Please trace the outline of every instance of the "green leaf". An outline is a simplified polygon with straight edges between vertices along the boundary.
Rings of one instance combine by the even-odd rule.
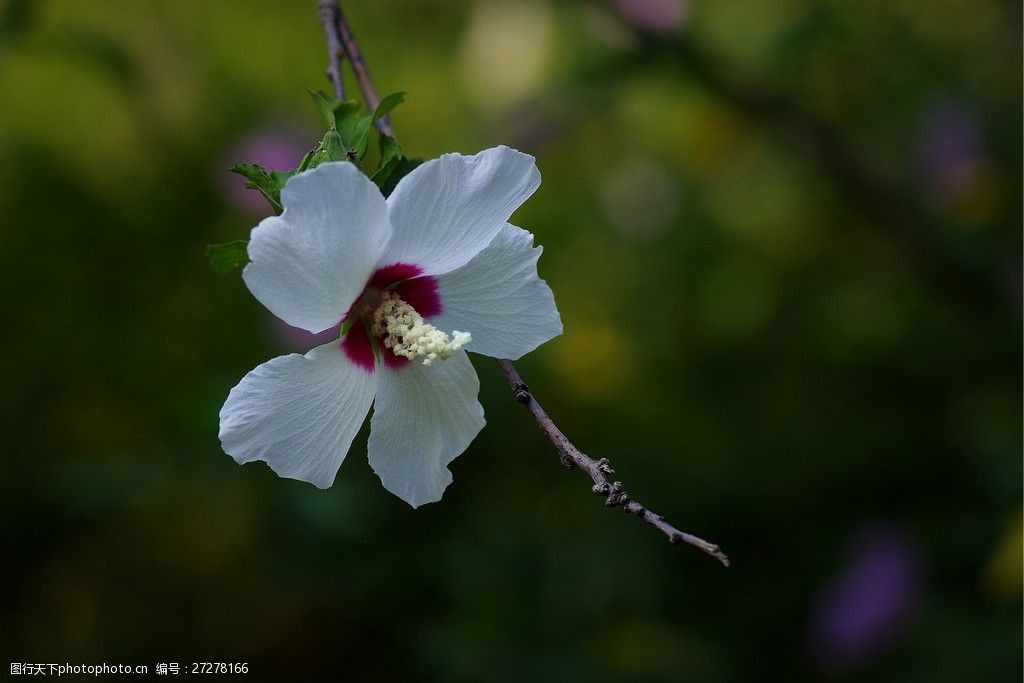
[[[380,187],[383,187],[387,180],[403,157],[399,145],[395,139],[389,136],[381,134],[379,139],[380,155],[380,163],[370,179]]]
[[[334,100],[333,108],[335,120],[339,122],[353,115],[357,115],[361,109],[361,105],[358,101],[350,99],[351,100]]]
[[[347,154],[343,157],[351,160],[362,159],[367,150],[369,132],[372,125],[372,117],[361,114],[361,105],[354,100],[340,101],[335,100],[333,104],[333,119],[335,123],[333,127],[339,133],[342,144],[345,148]]]
[[[340,329],[340,337],[344,337],[349,331],[359,316],[351,315],[342,322]]]
[[[385,96],[380,102],[372,114],[372,120],[375,121],[387,115],[405,100],[405,92],[396,92]]]
[[[324,140],[321,140],[313,149],[304,156],[299,166],[292,174],[315,168],[321,164],[331,160],[329,155],[324,146]],[[340,149],[343,145],[341,144],[336,131],[329,131],[325,137],[332,136],[332,143]]]
[[[226,274],[245,264],[249,261],[247,250],[248,240],[238,240],[230,242],[208,245],[205,252],[211,266],[217,273]]]
[[[280,192],[285,186],[287,182],[298,171],[280,171],[273,170],[268,173],[278,188],[278,196],[280,196]]]
[[[322,150],[319,144],[315,148],[305,154],[296,170],[292,173],[298,173],[316,166],[311,166],[315,156]]]
[[[346,152],[339,157],[336,152],[338,139],[325,140],[322,146],[327,152],[331,161],[348,159],[354,156],[360,160],[365,155],[368,144],[369,131],[373,120],[371,116],[360,116],[361,106],[356,100],[341,101],[330,97],[321,91],[309,92],[329,128],[328,136],[335,130],[340,136],[340,141]]]
[[[337,125],[335,113],[335,108],[338,104],[336,100],[328,96],[321,91],[309,91],[310,96],[320,112],[327,126],[332,129]]]
[[[358,157],[362,159],[366,154],[369,142],[369,136],[373,120],[371,116],[364,116],[358,120],[354,128],[350,144],[350,148],[355,150]]]
[[[283,210],[280,201],[280,191],[283,186],[283,182],[279,184],[277,180],[260,165],[251,163],[243,163],[230,167],[230,171],[243,176],[247,179],[246,187],[260,191],[270,204],[274,211],[279,214]]]
[[[347,150],[351,150],[357,159],[361,159],[365,156],[368,146],[369,135],[372,124],[372,117],[364,115],[360,116],[358,110],[344,116],[338,120],[338,132]]]
[[[423,163],[423,159],[409,159],[403,156],[399,160],[395,165],[387,179],[381,186],[381,191],[385,198],[389,196],[402,178],[418,166]]]
[[[325,161],[342,161],[348,159],[348,148],[337,130],[331,130],[325,135],[321,144],[324,153],[326,157]]]

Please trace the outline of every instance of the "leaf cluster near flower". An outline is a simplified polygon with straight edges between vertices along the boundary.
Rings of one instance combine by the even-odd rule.
[[[372,113],[366,114],[357,100],[339,100],[319,91],[311,91],[310,95],[328,128],[323,137],[302,159],[296,168],[289,170],[268,169],[256,163],[239,163],[228,170],[246,178],[246,187],[259,191],[277,215],[283,211],[280,194],[288,180],[296,174],[316,167],[326,162],[349,161],[364,171],[379,188],[386,198],[401,179],[420,164],[423,160],[407,158],[394,138],[377,130],[379,158],[375,169],[366,169],[363,163],[367,154],[375,122],[387,115],[404,101],[405,92],[392,93],[383,98]],[[246,252],[247,240],[236,240],[231,242],[209,245],[205,251],[211,266],[217,273],[228,274],[249,261]]]

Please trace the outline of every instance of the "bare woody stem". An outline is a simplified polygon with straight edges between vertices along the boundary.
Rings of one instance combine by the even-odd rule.
[[[725,566],[729,566],[729,560],[717,545],[676,528],[659,515],[632,499],[624,489],[622,483],[611,478],[614,473],[607,458],[594,460],[578,449],[557,426],[535,398],[511,361],[498,358],[497,363],[508,381],[514,396],[534,417],[538,425],[554,446],[564,467],[568,469],[577,468],[586,473],[593,482],[592,492],[603,497],[607,506],[622,508],[625,512],[635,515],[665,535],[671,543],[684,543],[697,548],[720,561]],[[335,48],[340,40],[355,74],[368,109],[374,111],[380,99],[353,33],[344,16],[339,0],[320,0],[318,7],[325,31],[329,57],[328,76],[335,85],[335,91],[340,99],[341,53]],[[386,135],[395,137],[389,122],[386,117],[377,121],[379,130]],[[333,24],[328,19],[332,15],[337,19]]]
[[[333,0],[319,0],[317,8],[319,17],[325,33],[329,58],[326,74],[332,85],[335,96],[340,100],[346,99],[344,81],[341,66],[344,55],[344,51],[338,29],[340,9],[338,4]]]
[[[614,472],[607,458],[593,459],[578,449],[562,432],[531,393],[529,388],[510,360],[498,359],[498,363],[512,388],[515,399],[530,411],[539,426],[554,446],[564,467],[571,470],[574,466],[585,472],[593,482],[593,493],[605,497],[605,504],[610,507],[620,507],[626,512],[637,516],[666,535],[671,543],[687,543],[716,558],[725,566],[729,566],[729,560],[719,547],[701,538],[682,531],[665,521],[664,517],[653,512],[630,497],[624,489],[622,483],[611,478]]]
[[[319,0],[318,11],[323,24],[326,37],[329,61],[327,73],[333,85],[338,99],[344,99],[344,88],[341,73],[342,55],[347,56],[364,98],[367,110],[371,112],[375,110],[381,99],[370,74],[352,29],[345,16],[340,2],[335,0]],[[395,138],[389,116],[384,116],[375,122],[382,134]]]

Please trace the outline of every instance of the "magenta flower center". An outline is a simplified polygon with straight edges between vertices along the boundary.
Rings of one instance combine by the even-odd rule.
[[[353,363],[369,372],[374,372],[375,358],[370,331],[373,313],[380,304],[385,291],[393,292],[414,308],[426,320],[441,313],[442,309],[436,276],[422,275],[423,269],[413,264],[397,263],[377,269],[362,292],[342,318],[343,323],[353,319],[347,333],[340,343],[342,350]],[[402,368],[410,360],[395,354],[383,345],[383,337],[377,337],[376,342],[382,360],[389,368]]]

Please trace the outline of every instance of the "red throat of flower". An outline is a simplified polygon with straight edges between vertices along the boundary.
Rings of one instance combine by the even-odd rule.
[[[346,335],[339,344],[347,357],[356,365],[371,373],[375,370],[375,358],[370,336],[373,312],[380,302],[383,292],[390,291],[399,296],[414,308],[426,320],[441,313],[442,309],[436,276],[422,275],[423,270],[418,266],[406,263],[397,263],[377,269],[360,295],[342,318],[344,323],[354,316]],[[383,336],[377,336],[377,344],[382,360],[389,368],[401,368],[410,360],[397,355],[383,344]]]

